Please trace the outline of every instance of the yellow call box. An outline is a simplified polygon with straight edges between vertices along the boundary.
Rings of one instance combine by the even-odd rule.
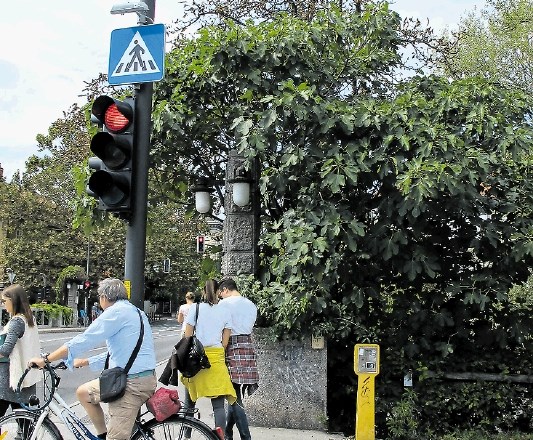
[[[354,351],[354,365],[356,374],[370,374],[375,375],[379,374],[379,345],[375,344],[356,344]]]

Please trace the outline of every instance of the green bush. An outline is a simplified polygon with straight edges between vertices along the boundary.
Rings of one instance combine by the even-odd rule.
[[[418,430],[420,414],[418,407],[418,398],[416,393],[412,390],[406,389],[402,397],[392,408],[386,419],[386,423],[388,430],[390,439],[407,440],[413,440],[418,438]]]
[[[71,308],[57,304],[49,304],[38,303],[31,305],[31,309],[39,309],[43,311],[48,321],[55,319],[57,319],[62,315],[64,320],[64,324],[68,325],[72,324],[73,320],[73,311]]]

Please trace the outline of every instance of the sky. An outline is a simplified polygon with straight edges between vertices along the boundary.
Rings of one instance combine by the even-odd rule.
[[[8,182],[16,170],[25,170],[25,161],[33,154],[38,154],[36,138],[37,134],[46,134],[49,126],[75,103],[85,104],[86,100],[81,96],[85,81],[95,78],[102,72],[107,74],[111,32],[115,29],[137,26],[137,15],[133,13],[122,15],[111,15],[110,11],[113,5],[126,2],[107,0],[4,0],[0,17],[0,37],[2,42],[0,53],[0,163],[4,171],[4,176]],[[403,17],[414,17],[429,21],[430,25],[435,29],[453,28],[467,11],[483,8],[484,0],[391,0],[391,7]],[[154,23],[171,24],[174,19],[180,16],[182,10],[177,0],[156,0]]]

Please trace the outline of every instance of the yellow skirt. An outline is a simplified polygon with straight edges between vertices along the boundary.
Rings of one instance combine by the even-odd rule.
[[[181,376],[180,380],[188,390],[191,400],[195,402],[201,397],[205,397],[212,398],[220,396],[225,396],[229,403],[232,404],[236,401],[236,393],[231,381],[227,367],[225,363],[225,350],[221,347],[206,347],[205,351],[211,365],[210,369],[202,369],[193,378],[186,378]]]

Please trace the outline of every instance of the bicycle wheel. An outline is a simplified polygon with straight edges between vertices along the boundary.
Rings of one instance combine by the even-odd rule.
[[[159,422],[154,419],[147,422],[141,425],[142,432],[138,429],[131,438],[131,440],[183,440],[187,439],[196,440],[220,440],[219,436],[204,423],[196,419],[177,414],[163,421]]]
[[[8,415],[0,418],[0,429],[2,440],[30,440],[34,430],[36,421],[39,417],[39,413],[19,410],[16,410]],[[35,440],[64,440],[58,428],[49,419],[45,419],[36,433]]]

